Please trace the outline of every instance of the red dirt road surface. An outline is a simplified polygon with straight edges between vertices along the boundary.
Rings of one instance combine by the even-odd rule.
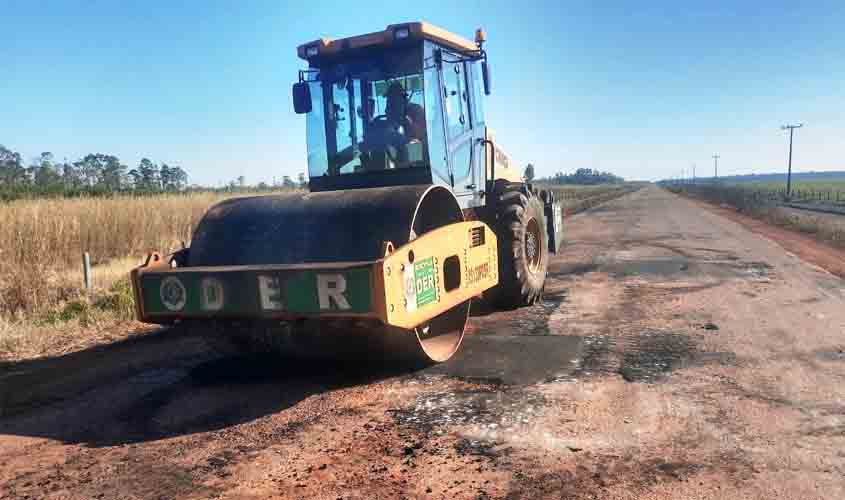
[[[573,217],[568,224],[568,247],[552,261],[545,302],[534,307],[510,312],[476,313],[462,351],[448,363],[417,372],[379,369],[375,359],[347,365],[279,360],[218,359],[189,334],[166,330],[57,358],[0,365],[0,499],[157,499],[180,498],[259,499],[492,498],[655,499],[845,499],[845,282],[716,212],[651,186]]]

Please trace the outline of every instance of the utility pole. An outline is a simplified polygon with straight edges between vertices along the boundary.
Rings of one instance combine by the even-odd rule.
[[[718,159],[721,157],[717,154],[713,154],[714,162],[714,181],[718,179]]]
[[[788,167],[787,185],[786,192],[786,198],[789,199],[791,195],[791,175],[792,157],[793,137],[794,129],[803,127],[803,123],[800,123],[796,125],[785,125],[780,128],[783,130],[789,130],[789,138],[790,136],[789,144]]]
[[[692,184],[695,184],[696,182],[696,165],[694,162],[692,165]]]

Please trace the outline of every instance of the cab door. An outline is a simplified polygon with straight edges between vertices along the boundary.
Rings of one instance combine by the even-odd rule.
[[[475,176],[475,166],[477,154],[474,150],[474,132],[472,120],[470,115],[469,88],[465,62],[459,56],[443,50],[442,55],[442,62],[441,78],[443,93],[444,113],[447,132],[447,155],[449,159],[451,182],[454,193],[463,208],[473,206],[473,200],[476,189]]]

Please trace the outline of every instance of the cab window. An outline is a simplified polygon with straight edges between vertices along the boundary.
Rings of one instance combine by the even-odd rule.
[[[480,62],[477,61],[466,65],[471,71],[471,76],[470,74],[472,100],[471,105],[472,119],[472,123],[479,126],[485,122],[484,115],[483,101],[484,97],[483,90],[483,86]]]
[[[457,138],[470,128],[468,115],[469,109],[465,74],[463,62],[447,62],[453,58],[457,60],[457,56],[444,52],[443,74],[444,82],[444,101],[446,112],[448,130],[450,139]]]

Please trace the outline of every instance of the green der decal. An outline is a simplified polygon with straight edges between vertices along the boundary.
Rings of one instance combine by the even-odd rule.
[[[416,306],[420,307],[436,301],[437,299],[436,276],[433,258],[428,258],[414,263],[414,279],[416,290]]]
[[[347,312],[360,313],[369,312],[371,308],[371,294],[370,271],[366,267],[353,269],[316,271],[315,270],[270,272],[248,270],[240,272],[214,273],[198,273],[150,274],[143,277],[141,283],[144,308],[147,313],[156,314],[203,315],[223,314],[250,316],[283,311],[309,313],[332,312]]]

